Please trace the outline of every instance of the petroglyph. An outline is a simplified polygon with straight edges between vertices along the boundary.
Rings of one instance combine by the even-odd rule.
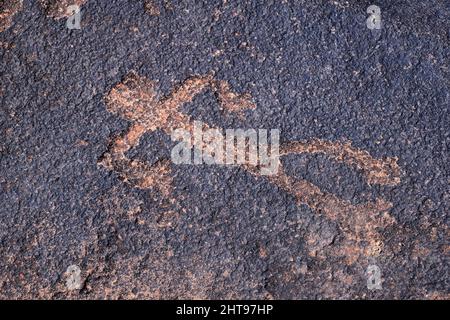
[[[361,255],[367,256],[378,256],[381,252],[383,248],[382,238],[377,229],[388,227],[396,222],[388,213],[392,205],[388,202],[382,199],[378,199],[374,202],[370,202],[354,205],[348,201],[340,199],[335,195],[323,192],[315,185],[305,180],[295,180],[287,175],[282,168],[277,176],[267,178],[273,183],[283,190],[294,196],[296,200],[299,204],[305,204],[318,213],[322,214],[331,220],[337,221],[344,235],[344,239],[342,244],[339,248],[329,247],[330,253],[340,256],[345,256],[349,264],[356,262]],[[315,234],[310,234],[308,240],[310,244],[316,243]],[[315,256],[318,254],[312,245],[310,255]]]
[[[2,32],[6,30],[12,25],[13,19],[16,14],[23,9],[23,0],[10,0],[8,1],[1,1],[0,4],[0,32]]]
[[[336,161],[344,163],[348,165],[353,165],[363,172],[369,184],[390,185],[397,185],[400,181],[400,170],[396,158],[376,159],[372,158],[368,152],[352,147],[350,142],[337,143],[318,139],[308,141],[301,141],[288,143],[282,146],[280,153],[281,155],[307,153],[312,154],[319,153],[324,154]]]
[[[170,194],[171,186],[169,160],[163,160],[152,166],[136,160],[130,160],[125,155],[127,151],[139,144],[140,139],[146,132],[150,132],[160,129],[170,135],[172,131],[182,128],[192,132],[193,126],[190,117],[177,110],[183,105],[191,101],[196,95],[209,88],[215,93],[219,102],[224,109],[239,112],[246,108],[254,108],[254,104],[249,99],[247,95],[240,95],[230,92],[228,86],[221,82],[217,81],[210,75],[193,77],[186,80],[168,96],[160,98],[156,90],[156,83],[132,73],[127,76],[123,82],[114,87],[106,98],[106,103],[108,111],[133,122],[127,133],[115,139],[108,152],[104,154],[99,163],[109,169],[117,172],[122,179],[136,187],[145,189],[156,186],[164,195]],[[197,145],[198,148],[204,148]]]
[[[241,95],[234,93],[230,90],[228,82],[223,81],[219,81],[217,84],[218,98],[221,106],[227,110],[227,111],[237,113],[241,117],[243,117],[243,110],[247,110],[249,109],[253,110],[257,107],[251,100],[250,95],[245,93]]]
[[[254,109],[255,107],[248,94],[237,94],[232,92],[226,82],[215,80],[212,75],[190,77],[184,81],[167,96],[159,97],[155,82],[131,73],[123,81],[114,87],[105,99],[108,111],[132,122],[127,132],[113,141],[110,147],[100,160],[99,164],[115,172],[125,181],[138,188],[159,188],[165,195],[170,194],[171,184],[169,160],[161,161],[152,166],[126,157],[126,152],[137,145],[143,134],[159,129],[169,134],[178,129],[193,130],[193,119],[179,111],[182,105],[191,101],[197,95],[208,89],[212,90],[222,108],[241,115],[244,109]],[[377,257],[383,249],[383,239],[378,230],[393,225],[395,221],[388,212],[392,205],[380,197],[374,201],[355,205],[332,194],[324,192],[315,185],[305,180],[294,179],[286,174],[280,161],[278,173],[266,178],[272,183],[293,196],[299,204],[305,204],[316,212],[338,223],[344,237],[339,246],[328,246],[320,248],[321,252],[317,252],[314,245],[316,235],[310,234],[307,241],[311,246],[310,254],[319,258],[326,253],[345,257],[348,264],[354,263],[361,257]],[[355,148],[348,142],[333,142],[316,139],[311,141],[293,142],[282,145],[280,156],[303,153],[310,154],[321,153],[334,160],[356,168],[364,174],[369,184],[394,185],[400,183],[400,171],[396,158],[374,159],[368,152]],[[261,176],[257,166],[245,164],[241,167],[256,176]],[[203,143],[192,144],[194,148],[205,149]]]

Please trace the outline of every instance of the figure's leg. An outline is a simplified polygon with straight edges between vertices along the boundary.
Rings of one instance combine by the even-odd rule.
[[[312,154],[319,153],[324,154],[336,161],[355,166],[363,172],[369,184],[392,185],[397,185],[400,181],[400,169],[395,158],[375,159],[367,152],[353,147],[350,142],[335,142],[315,139],[310,141],[300,141],[287,143],[281,146],[280,155],[307,153]]]
[[[279,169],[277,174],[272,176],[267,176],[268,180],[281,189],[294,197],[298,204],[303,204],[308,206],[318,214],[337,222],[344,236],[339,245],[334,245],[327,248],[331,253],[340,256],[344,256],[349,264],[356,262],[359,258],[364,257],[366,258],[378,255],[383,247],[382,237],[379,231],[391,225],[396,221],[387,213],[392,205],[388,202],[379,198],[372,202],[368,202],[355,205],[346,200],[341,199],[331,193],[323,192],[320,188],[308,181],[304,180],[298,180],[287,175],[280,163]],[[318,236],[311,232],[308,238],[311,253],[315,251],[314,239]],[[259,168],[252,166],[244,166],[245,169],[256,176],[260,176]],[[302,152],[312,152],[306,149]]]

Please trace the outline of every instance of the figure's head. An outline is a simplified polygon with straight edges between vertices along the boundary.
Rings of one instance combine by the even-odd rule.
[[[158,107],[158,99],[155,82],[142,77],[133,72],[127,75],[122,82],[113,87],[109,93],[105,98],[106,105],[109,112],[116,114],[127,120],[134,121],[147,121],[150,119],[157,119]]]

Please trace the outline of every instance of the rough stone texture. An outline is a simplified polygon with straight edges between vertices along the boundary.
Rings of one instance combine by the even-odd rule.
[[[449,299],[449,249],[450,169],[449,165],[450,121],[450,2],[378,0],[382,15],[382,30],[369,30],[366,25],[368,1],[347,0],[247,1],[100,0],[75,2],[82,5],[81,30],[67,30],[63,9],[71,1],[22,1],[3,1],[0,5],[0,99],[0,298],[94,299],[99,298],[205,299],[240,298],[295,299],[314,298]],[[173,143],[165,126],[149,130],[147,123],[138,123],[155,97],[156,115],[164,115],[166,106],[177,108],[175,123],[183,123],[185,118],[200,120],[212,127],[281,129],[281,172],[275,177],[263,177],[246,166],[176,165],[168,161]],[[193,87],[194,96],[167,104],[184,82],[208,76],[205,87]],[[156,179],[143,184],[126,183],[121,172],[142,173],[145,165],[156,170]],[[383,290],[367,290],[367,266],[376,265],[381,269]],[[115,168],[104,158],[115,144],[120,150]],[[141,139],[130,148],[120,149],[122,138],[127,143],[137,136]],[[120,100],[123,86],[134,101]],[[81,268],[73,281],[70,266]],[[126,82],[131,73],[140,81]]]
[[[2,32],[8,28],[9,28],[13,21],[14,16],[21,10],[22,10],[23,2],[22,0],[10,0],[8,1],[1,1],[0,4],[0,32]]]
[[[47,16],[52,17],[56,19],[67,17],[71,15],[71,10],[70,12],[69,6],[74,5],[80,6],[86,2],[88,0],[40,0],[41,5]]]

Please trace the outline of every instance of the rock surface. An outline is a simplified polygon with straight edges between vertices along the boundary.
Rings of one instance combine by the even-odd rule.
[[[434,0],[426,1],[379,0],[382,25],[380,31],[366,27],[368,0],[225,1],[167,0],[29,1],[4,1],[0,6],[0,135],[0,298],[95,299],[170,298],[207,299],[243,298],[252,299],[449,299],[449,255],[450,161],[450,2]],[[212,128],[279,129],[282,148],[280,174],[267,178],[244,166],[176,165],[169,161],[174,142],[169,135],[174,124],[184,124],[186,119],[201,121]],[[66,26],[66,5],[81,4],[81,30],[69,30]],[[376,265],[381,272],[382,289],[368,290],[368,267]],[[148,119],[160,121],[154,129]],[[108,163],[107,154],[116,155]]]

